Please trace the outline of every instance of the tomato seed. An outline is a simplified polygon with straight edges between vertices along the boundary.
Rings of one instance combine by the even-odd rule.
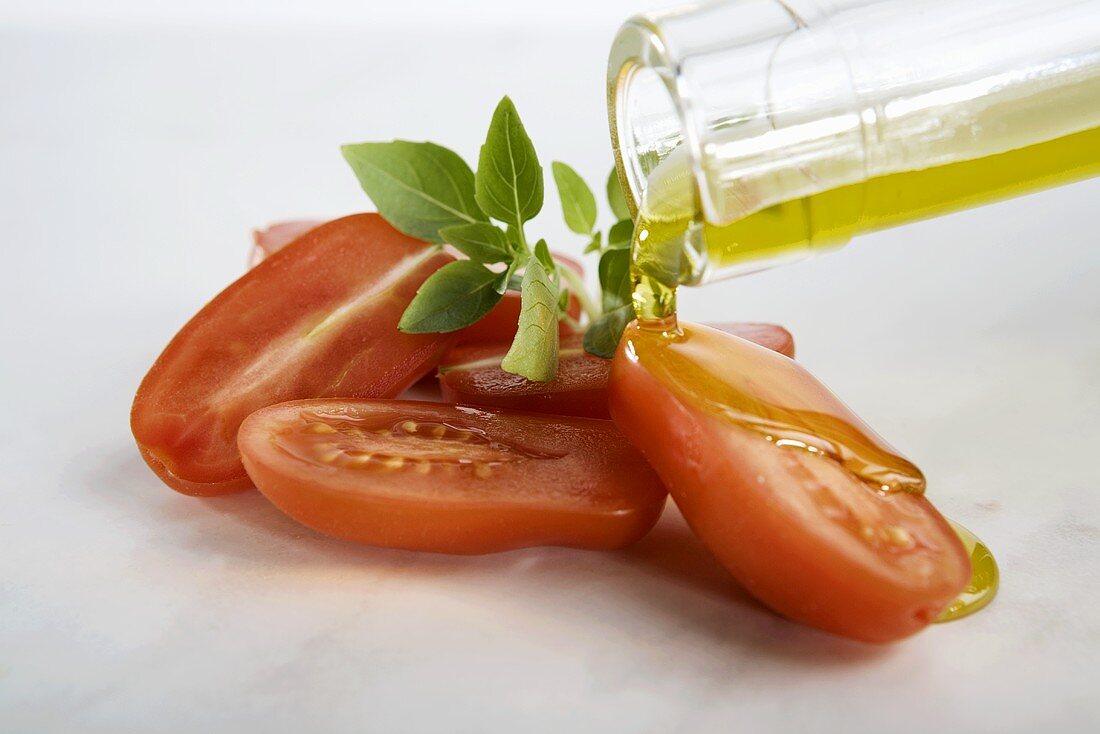
[[[908,530],[900,526],[887,526],[883,531],[884,537],[890,544],[901,547],[913,545],[913,539]]]

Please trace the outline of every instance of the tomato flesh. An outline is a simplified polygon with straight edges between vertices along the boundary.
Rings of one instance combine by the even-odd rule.
[[[609,384],[609,403],[615,422],[658,472],[693,531],[746,589],[777,612],[814,627],[864,641],[887,642],[913,634],[935,619],[968,583],[971,571],[965,549],[946,521],[923,495],[905,491],[880,491],[852,468],[891,465],[910,475],[916,469],[898,457],[817,380],[794,361],[708,328],[684,324],[684,337],[674,339],[630,325],[614,359]],[[835,456],[809,430],[815,426],[830,437]],[[780,439],[786,421],[799,428],[791,434],[803,439]]]
[[[667,495],[658,477],[610,421],[564,418],[400,400],[382,401],[311,400],[290,402],[262,409],[245,420],[237,437],[245,466],[259,490],[285,514],[323,533],[374,546],[459,554],[481,554],[537,545],[555,545],[589,549],[617,549],[638,540],[655,524]]]
[[[236,431],[244,417],[261,407],[292,399],[329,396],[384,397],[395,396],[432,368],[453,340],[451,335],[399,333],[397,322],[423,280],[452,258],[398,232],[374,214],[360,214],[329,222],[298,238],[297,244],[267,259],[217,296],[183,327],[158,358],[136,393],[131,416],[132,431],[147,462],[168,485],[188,495],[214,495],[251,487],[236,448]]]
[[[499,365],[510,345],[506,343],[488,344],[460,344],[452,348],[441,361],[439,371],[440,384],[444,401],[461,404],[489,406],[518,410],[596,418],[609,418],[607,387],[611,361],[586,353],[583,346],[583,334],[563,337],[560,345],[558,374],[550,383],[534,382],[502,370]],[[715,325],[716,328],[741,337],[788,356],[794,357],[794,343],[791,334],[782,327],[768,324],[730,323]]]

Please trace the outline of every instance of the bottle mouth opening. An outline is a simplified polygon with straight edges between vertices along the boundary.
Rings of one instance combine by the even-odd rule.
[[[645,19],[636,19],[623,27],[614,43],[609,61],[608,94],[610,128],[617,172],[632,214],[636,216],[645,194],[650,173],[676,149],[684,145],[687,135],[683,108],[679,100],[675,65],[669,57],[656,27]]]
[[[641,204],[649,176],[656,166],[684,142],[684,127],[670,91],[658,71],[650,67],[628,66],[621,71],[623,75],[618,114],[619,125],[616,161],[621,183],[625,183],[634,211]]]

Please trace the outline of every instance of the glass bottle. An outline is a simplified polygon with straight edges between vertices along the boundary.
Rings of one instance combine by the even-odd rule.
[[[769,267],[846,243],[853,235],[1100,174],[1100,0],[725,0],[639,16],[626,23],[615,39],[608,66],[609,119],[618,173],[636,220],[635,263],[675,292],[677,283],[693,285]]]

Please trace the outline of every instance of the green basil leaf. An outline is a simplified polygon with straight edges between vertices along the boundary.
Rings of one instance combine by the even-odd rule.
[[[495,110],[485,142],[481,148],[475,182],[476,201],[488,215],[522,230],[523,222],[533,219],[540,211],[543,203],[543,174],[533,145],[525,130],[514,105],[508,97],[504,97]]]
[[[584,254],[588,254],[599,251],[602,246],[602,233],[598,231],[593,234],[592,238],[584,250]]]
[[[613,213],[618,220],[630,219],[631,214],[621,187],[619,181],[616,169],[612,167],[606,185],[606,190],[609,205]]]
[[[495,288],[499,275],[472,261],[464,260],[447,264],[431,275],[419,288],[415,297],[406,309],[399,324],[399,330],[408,333],[437,333],[454,331],[474,323],[487,313],[501,298],[501,294]]]
[[[540,239],[536,244],[534,251],[534,255],[542,265],[551,280],[557,281],[557,267],[550,252],[547,244],[544,239]]]
[[[628,250],[622,249],[606,250],[601,256],[598,265],[598,273],[602,296],[602,308],[605,313],[616,309],[631,302],[630,254]]]
[[[554,379],[557,369],[559,341],[558,337],[557,308],[558,289],[550,279],[538,258],[532,257],[526,264],[521,293],[521,311],[517,333],[509,350],[501,364],[503,370],[539,382],[548,382]]]
[[[497,292],[503,295],[509,289],[520,290],[522,280],[514,275],[520,264],[520,260],[518,258],[511,261],[508,265],[507,269],[499,274],[497,281],[494,287]]]
[[[554,161],[551,166],[562,207],[564,219],[569,229],[578,234],[590,234],[594,230],[597,217],[597,206],[595,198],[591,190],[576,171],[565,163]]]
[[[617,222],[610,229],[608,235],[608,249],[626,249],[630,247],[634,229],[633,222],[629,219],[624,219]]]
[[[586,332],[584,339],[584,347],[586,351],[597,356],[610,359],[614,356],[623,332],[634,316],[633,307],[628,304],[606,313],[596,319]]]
[[[512,258],[510,247],[504,232],[494,225],[487,222],[477,222],[443,228],[438,232],[444,241],[452,245],[472,260],[482,263],[495,263],[508,261]]]
[[[507,241],[512,248],[513,252],[517,252],[521,250],[520,234],[519,230],[513,224],[508,224],[505,231]]]
[[[567,289],[562,289],[558,298],[558,308],[559,314],[566,314],[568,311],[568,307],[570,300],[571,292]]]
[[[380,214],[394,227],[411,236],[434,243],[440,243],[439,229],[450,226],[488,220],[476,201],[474,174],[460,156],[446,148],[431,143],[396,140],[391,142],[349,144],[341,147],[342,154]]]

